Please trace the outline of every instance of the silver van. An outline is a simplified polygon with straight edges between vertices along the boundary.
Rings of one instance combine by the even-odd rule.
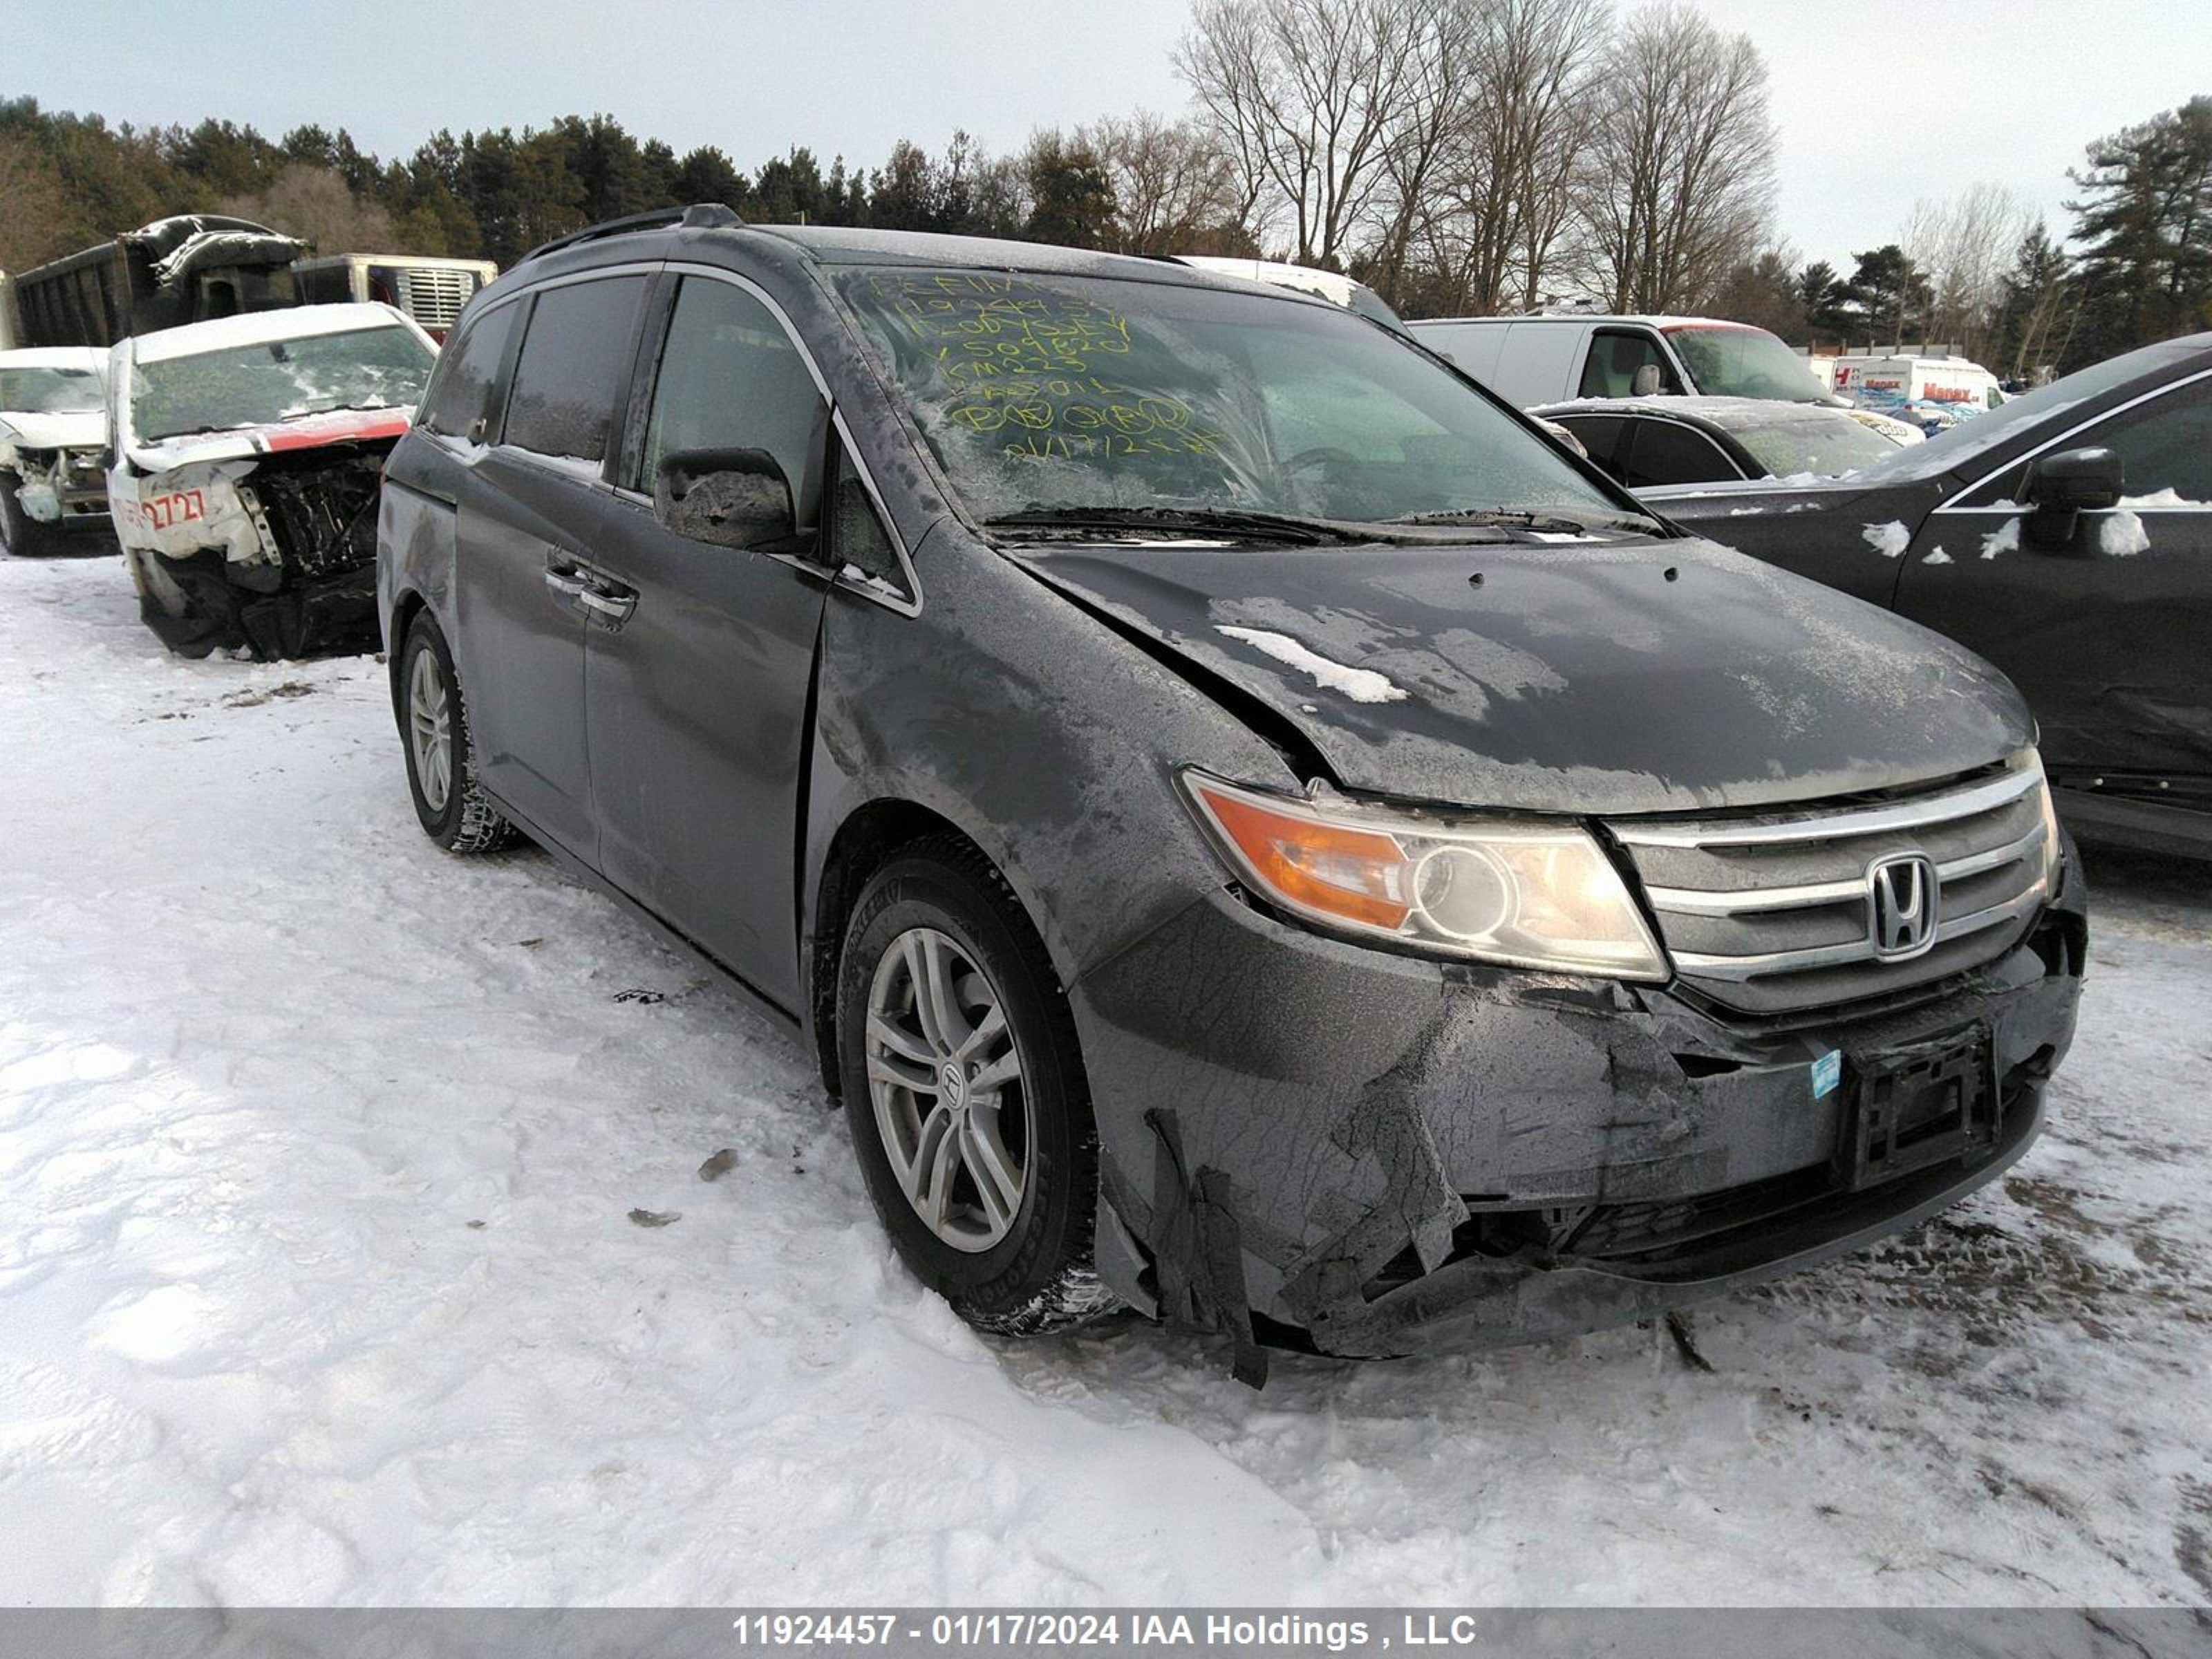
[[[1684,392],[1823,404],[1833,400],[1798,355],[1773,333],[1755,326],[1708,318],[1570,313],[1418,320],[1407,325],[1414,337],[1500,396],[1522,408],[1570,399]]]

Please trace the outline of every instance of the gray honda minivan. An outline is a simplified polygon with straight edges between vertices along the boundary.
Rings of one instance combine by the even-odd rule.
[[[2085,945],[2084,889],[2051,813],[2027,713],[1996,671],[1924,629],[1670,527],[1434,355],[1339,307],[1163,262],[986,240],[739,222],[698,207],[597,228],[535,252],[471,303],[385,476],[379,580],[395,710],[422,826],[454,852],[483,852],[519,832],[724,969],[805,1034],[901,1255],[975,1325],[1015,1334],[1057,1329],[1115,1306],[1227,1334],[1249,1378],[1273,1346],[1371,1357],[1583,1332],[1752,1282],[1911,1226],[1990,1179],[2030,1145],[2074,1023]]]

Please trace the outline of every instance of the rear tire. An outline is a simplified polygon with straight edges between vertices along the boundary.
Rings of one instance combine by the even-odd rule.
[[[847,927],[839,969],[836,1035],[844,1103],[870,1195],[900,1257],[969,1324],[994,1334],[1029,1336],[1073,1328],[1116,1305],[1094,1273],[1092,1257],[1098,1176],[1096,1129],[1071,1014],[1042,945],[1001,876],[969,846],[949,837],[921,842],[895,857],[865,887]]]
[[[406,631],[402,651],[396,708],[413,801],[423,830],[445,850],[465,855],[497,850],[514,839],[514,828],[484,793],[477,780],[464,702],[451,651],[435,622],[425,611],[416,616]]]

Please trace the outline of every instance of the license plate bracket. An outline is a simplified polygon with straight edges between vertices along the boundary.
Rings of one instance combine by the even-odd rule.
[[[1943,1163],[1971,1160],[1995,1147],[2002,1105],[1995,1082],[1990,1039],[1987,1029],[1977,1028],[1948,1034],[1853,1065],[1849,1103],[1837,1155],[1837,1176],[1846,1191],[1878,1185]]]

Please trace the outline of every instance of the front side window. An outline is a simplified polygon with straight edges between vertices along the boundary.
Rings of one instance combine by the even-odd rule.
[[[1741,474],[1713,441],[1691,428],[1670,420],[1638,420],[1622,479],[1632,489],[1657,485],[1738,480]]]
[[[750,293],[726,282],[687,276],[678,291],[661,356],[647,432],[643,487],[650,490],[665,456],[696,450],[758,449],[773,456],[785,474],[799,525],[815,524],[827,405],[799,353],[770,308]]]
[[[2143,505],[2212,504],[2212,382],[2199,380],[2110,418],[2085,435],[2081,441],[2111,447],[2121,459],[2127,499]]]
[[[142,441],[270,424],[332,410],[412,408],[421,397],[434,360],[430,348],[408,328],[387,326],[264,342],[135,364],[131,396],[131,430]]]
[[[1374,521],[1434,512],[1548,509],[1617,517],[1622,509],[1546,445],[1427,356],[1354,315],[1269,296],[1117,279],[904,268],[848,270],[836,280],[866,339],[885,364],[922,436],[975,516],[983,520],[1042,509],[1172,508],[1254,512]]]
[[[459,339],[447,345],[426,398],[419,423],[432,432],[479,441],[492,414],[497,380],[514,326],[527,307],[519,302],[505,304],[472,320]]]
[[[617,396],[623,384],[635,344],[635,327],[645,287],[642,276],[598,279],[549,289],[537,296],[517,362],[503,434],[506,443],[540,455],[597,463],[604,459]]]
[[[1659,377],[1658,391],[1680,392],[1680,386],[1656,338],[1640,331],[1601,330],[1593,336],[1577,395],[1587,398],[1623,398],[1635,395],[1637,374],[1646,367],[1656,369]]]
[[[1618,482],[1622,476],[1621,452],[1624,448],[1624,428],[1634,424],[1617,416],[1557,416],[1557,423],[1567,428],[1584,447],[1592,463]]]
[[[2038,456],[2079,447],[2106,447],[2121,459],[2125,500],[2131,505],[2167,506],[2212,504],[2212,382],[2197,380],[2039,446]],[[2012,463],[1966,500],[1968,506],[1989,506],[2024,501],[2030,458]],[[2010,399],[2005,410],[1978,418],[1976,425],[1999,422],[2028,400]]]
[[[60,414],[96,411],[103,406],[104,391],[100,376],[89,368],[26,367],[0,368],[0,410],[24,413]]]

